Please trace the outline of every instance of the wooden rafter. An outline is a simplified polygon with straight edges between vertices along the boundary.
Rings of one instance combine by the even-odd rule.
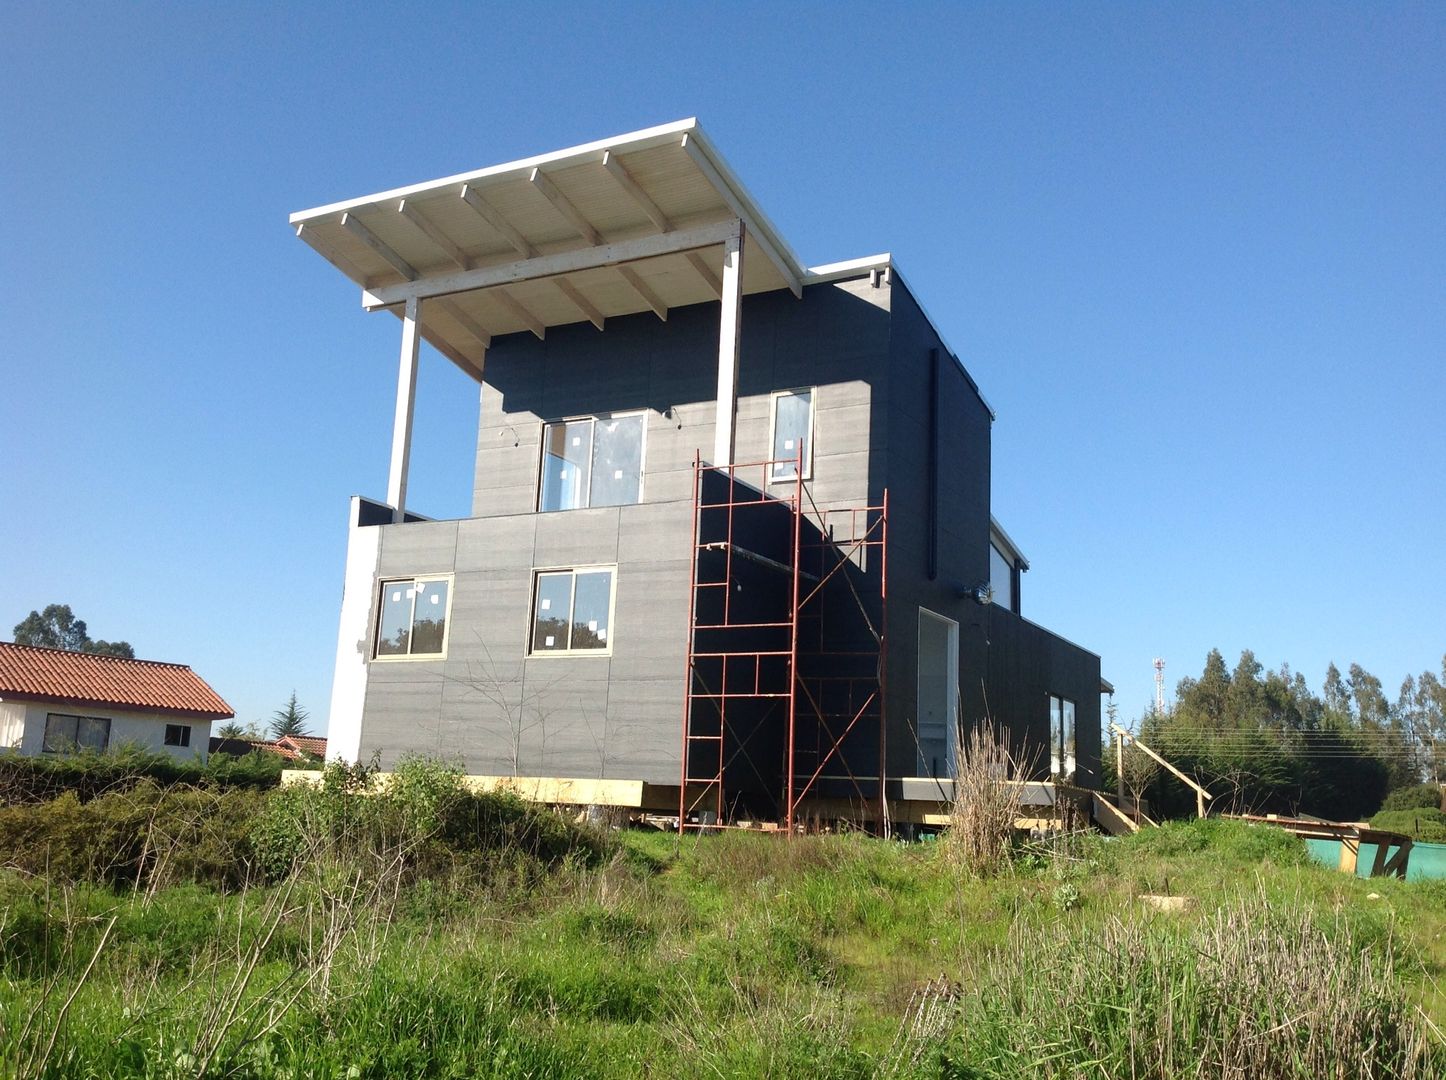
[[[472,268],[472,260],[412,202],[404,199],[398,202],[397,211],[414,226],[453,263],[460,269],[465,270]]]
[[[663,322],[667,320],[668,308],[652,289],[646,284],[631,266],[625,265],[618,265],[617,271],[629,285],[644,301]]]
[[[342,227],[369,247],[391,265],[408,280],[415,280],[420,276],[418,271],[392,248],[377,236],[374,232],[352,213],[347,213],[342,216],[340,223]]]
[[[575,285],[565,277],[557,277],[552,280],[559,291],[600,331],[604,329],[604,317],[598,309],[582,295]]]
[[[601,163],[621,188],[638,206],[660,231],[665,233],[672,230],[673,225],[657,205],[634,179],[625,167],[615,156],[612,151],[605,151]]]
[[[545,325],[504,287],[497,287],[490,292],[506,307],[540,340],[545,338]]]
[[[603,242],[602,237],[592,225],[571,202],[560,192],[552,181],[538,168],[534,168],[529,177],[530,184],[546,198],[581,236],[592,246],[600,246]]]
[[[688,261],[709,288],[715,297],[721,299],[722,293],[722,284],[718,275],[712,269],[699,251],[690,251],[685,254]]]
[[[489,203],[471,186],[463,184],[460,189],[460,196],[466,204],[524,258],[530,259],[536,256],[536,249],[502,215],[498,210]]]

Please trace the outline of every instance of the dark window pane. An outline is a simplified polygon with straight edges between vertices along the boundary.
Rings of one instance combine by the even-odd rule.
[[[376,652],[377,656],[407,655],[411,631],[414,584],[410,580],[384,583]]]
[[[577,573],[572,629],[572,641],[571,646],[574,650],[607,648],[609,631],[609,612],[611,596],[612,571],[594,571]]]
[[[590,506],[636,505],[640,498],[644,417],[640,415],[595,421]]]
[[[188,747],[190,743],[191,728],[187,725],[167,724],[165,730],[164,740],[166,746]]]
[[[537,579],[534,613],[533,651],[556,651],[569,649],[568,631],[571,619],[571,597],[573,578],[572,573],[540,574]]]
[[[447,581],[422,581],[415,584],[414,609],[410,649],[411,655],[442,654],[445,638],[447,604],[449,585]]]
[[[542,471],[539,509],[543,511],[565,510],[587,506],[592,452],[592,420],[550,423],[544,426]]]
[[[60,714],[48,714],[46,721],[42,747],[43,752],[60,753],[75,749],[76,743],[78,717]]]
[[[76,743],[80,748],[104,752],[108,745],[111,722],[107,718],[77,717],[77,726]]]
[[[805,474],[809,469],[813,447],[806,445],[811,436],[812,395],[808,389],[781,394],[774,399],[774,439],[772,457],[775,461],[772,473],[772,479],[794,479],[797,473],[795,460],[802,452]]]
[[[1063,749],[1063,763],[1062,774],[1066,777],[1072,777],[1076,770],[1076,733],[1075,702],[1065,699],[1061,703],[1061,741]]]

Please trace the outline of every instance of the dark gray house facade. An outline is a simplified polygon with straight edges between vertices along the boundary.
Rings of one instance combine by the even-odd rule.
[[[329,732],[331,756],[354,760],[426,752],[460,759],[469,774],[575,784],[592,801],[644,802],[643,790],[676,792],[683,815],[795,819],[808,798],[873,808],[878,796],[912,799],[920,778],[948,778],[961,732],[987,715],[1008,728],[1045,774],[1097,786],[1100,749],[1100,659],[1025,619],[1019,580],[1028,563],[990,514],[990,407],[887,256],[807,270],[793,256],[696,126],[689,121],[292,216],[299,234],[362,287],[365,306],[396,312],[404,325],[391,479],[385,501],[354,499]],[[472,516],[429,521],[404,504],[419,341],[425,340],[481,384]]]

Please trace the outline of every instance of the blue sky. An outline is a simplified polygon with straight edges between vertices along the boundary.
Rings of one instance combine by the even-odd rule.
[[[1393,689],[1407,673],[1439,667],[1446,641],[1446,9],[1438,5],[535,5],[89,5],[10,3],[0,39],[0,485],[0,636],[34,607],[69,602],[97,637],[130,639],[141,656],[190,662],[250,721],[266,717],[294,690],[320,723],[327,713],[350,493],[384,494],[398,335],[396,320],[360,311],[357,290],[288,231],[288,212],[696,114],[802,259],[817,264],[889,250],[995,408],[993,509],[1033,562],[1023,595],[1027,615],[1100,653],[1126,718],[1149,703],[1155,655],[1167,658],[1169,680],[1198,672],[1210,647],[1290,664],[1319,686],[1327,662],[1360,662]],[[474,386],[430,351],[422,364],[411,488],[416,508],[437,517],[468,512],[476,400]]]

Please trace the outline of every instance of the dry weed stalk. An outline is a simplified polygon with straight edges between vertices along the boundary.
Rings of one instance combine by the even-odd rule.
[[[972,874],[987,875],[995,872],[1007,862],[1016,821],[1019,816],[1023,791],[1021,784],[1024,763],[1010,749],[1006,732],[987,717],[965,735],[961,728],[961,754],[955,779],[949,831],[944,842],[945,855],[956,868]]]

